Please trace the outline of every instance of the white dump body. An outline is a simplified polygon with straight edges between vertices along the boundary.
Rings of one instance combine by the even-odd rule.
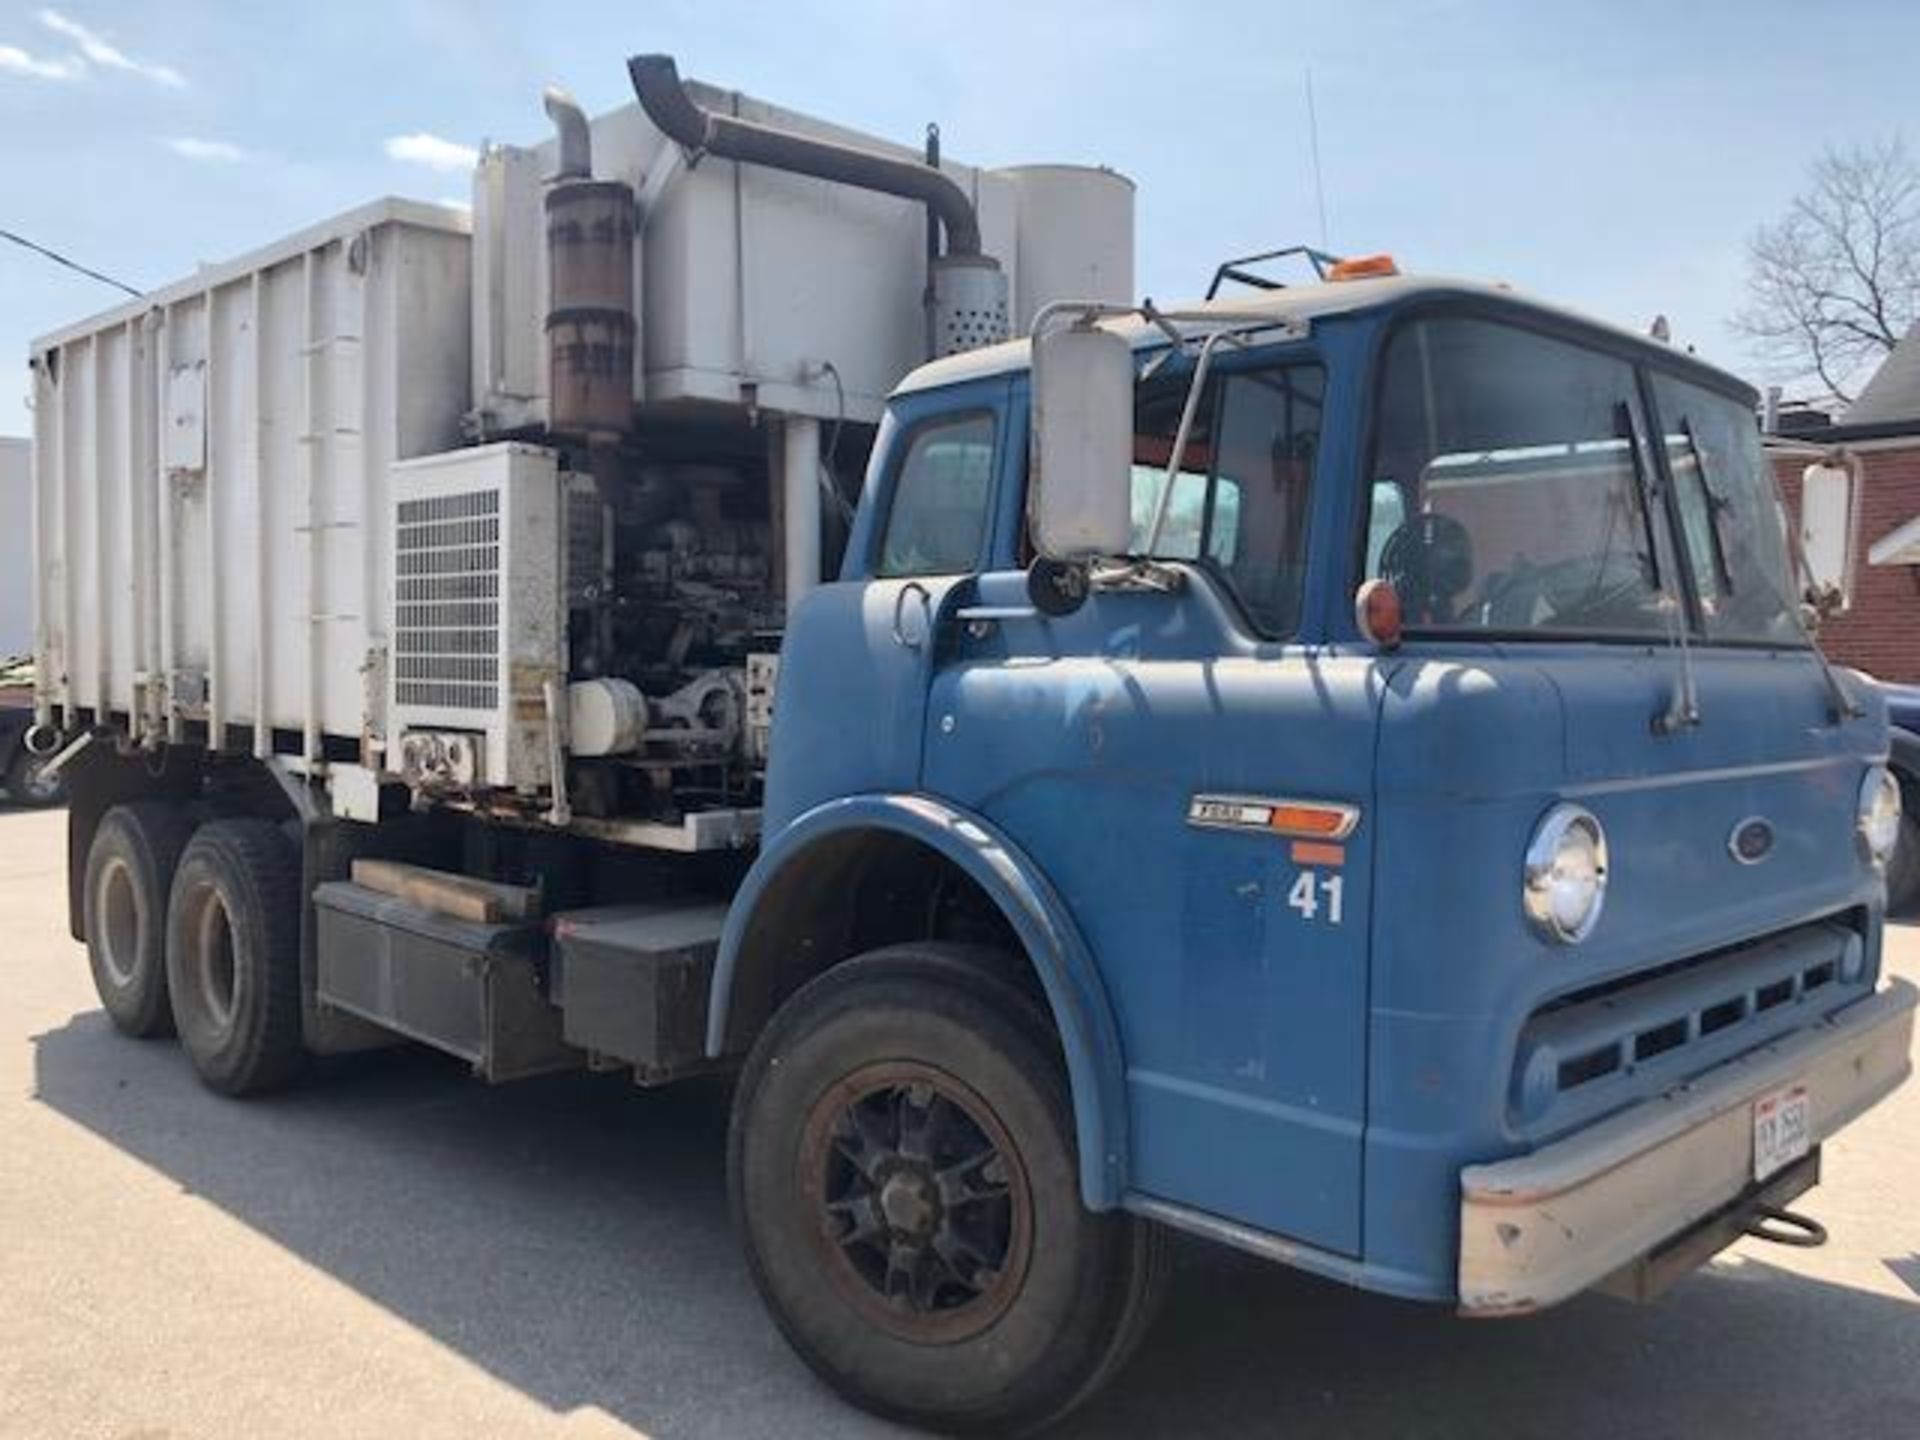
[[[33,603],[30,529],[19,525],[19,518],[31,512],[30,443],[20,438],[0,437],[0,511],[14,520],[0,531],[0,662],[31,652]]]
[[[357,210],[35,343],[34,521],[38,611],[39,705],[43,719],[119,718],[141,737],[181,738],[189,725],[264,756],[282,730],[281,750],[315,757],[325,735],[357,741],[379,730],[391,581],[391,463],[456,446],[469,388],[469,236],[463,212],[389,199]]]

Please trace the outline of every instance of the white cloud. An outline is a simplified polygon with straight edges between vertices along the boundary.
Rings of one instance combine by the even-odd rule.
[[[40,11],[38,18],[45,28],[72,41],[87,61],[100,67],[139,75],[155,83],[172,88],[184,88],[188,82],[180,72],[163,64],[139,60],[129,56],[95,32],[49,7]]]
[[[77,57],[54,59],[39,58],[18,47],[0,44],[0,71],[42,79],[60,81],[78,79],[86,70],[85,62]]]
[[[191,160],[216,163],[238,163],[248,158],[245,150],[230,142],[189,137],[166,138],[163,143],[176,154]]]
[[[470,170],[478,161],[478,150],[426,132],[388,138],[383,146],[389,159],[422,165],[438,171],[451,172]]]

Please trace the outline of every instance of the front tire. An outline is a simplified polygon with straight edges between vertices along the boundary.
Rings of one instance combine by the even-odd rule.
[[[89,848],[82,883],[84,930],[91,974],[104,1010],[118,1029],[134,1038],[153,1038],[174,1033],[164,956],[170,892],[178,862],[193,833],[192,821],[179,809],[163,803],[141,802],[112,807],[99,823]]]
[[[174,877],[169,906],[167,955],[168,983],[175,1023],[184,1047],[202,1081],[217,1092],[237,1096],[269,1090],[290,1081],[305,1059],[301,1030],[299,865],[296,851],[275,825],[259,819],[228,819],[203,825],[183,854]]]
[[[1058,1048],[1043,1012],[1020,990],[982,971],[960,948],[928,944],[880,951],[838,967],[807,986],[782,1008],[749,1056],[736,1095],[730,1143],[730,1187],[753,1278],[790,1343],[816,1372],[851,1401],[886,1417],[952,1432],[1016,1435],[1050,1424],[1087,1398],[1120,1365],[1144,1328],[1165,1271],[1163,1240],[1154,1227],[1126,1215],[1091,1213],[1081,1205],[1071,1106]]]

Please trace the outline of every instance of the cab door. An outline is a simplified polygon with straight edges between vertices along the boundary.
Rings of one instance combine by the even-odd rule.
[[[920,789],[927,692],[936,645],[960,597],[970,592],[986,551],[991,511],[1010,449],[1005,404],[1009,381],[999,378],[903,398],[891,408],[877,439],[866,485],[869,493],[850,538],[842,577],[810,594],[790,621],[782,652],[764,821],[769,833],[825,800],[865,792],[904,793]]]
[[[1048,618],[1027,605],[1014,527],[974,598],[960,605],[931,683],[924,785],[991,819],[1045,870],[1096,956],[1126,1051],[1130,1192],[1346,1253],[1359,1253],[1366,1061],[1372,778],[1380,680],[1372,654],[1313,643],[1321,568],[1351,551],[1330,538],[1353,533],[1352,493],[1333,479],[1351,462],[1347,437],[1322,417],[1343,412],[1336,371],[1312,362],[1251,358],[1224,369],[1171,500],[1159,552],[1180,559],[1178,586],[1098,589],[1075,614]],[[1135,517],[1154,512],[1183,387],[1171,377],[1172,405],[1145,395],[1136,437]],[[1351,831],[1307,845],[1277,830],[1263,809],[1285,799],[1352,806]]]

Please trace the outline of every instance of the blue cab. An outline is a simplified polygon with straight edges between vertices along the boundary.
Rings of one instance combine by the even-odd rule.
[[[1882,700],[1828,668],[1804,631],[1749,389],[1686,354],[1497,289],[1387,275],[1295,288],[1204,312],[1063,315],[1057,333],[1101,334],[1125,352],[1125,437],[1093,433],[1116,404],[1064,348],[1037,386],[1025,341],[927,365],[899,387],[878,441],[842,575],[804,603],[785,642],[762,853],[733,907],[715,982],[709,1049],[753,1033],[783,993],[773,971],[863,845],[909,867],[932,855],[990,896],[1037,977],[1069,1076],[1080,1198],[1089,1213],[1139,1216],[1370,1289],[1489,1315],[1534,1311],[1595,1285],[1648,1294],[1814,1183],[1820,1143],[1906,1076],[1915,990],[1880,980],[1885,862],[1898,812]],[[1063,417],[1059,456],[1128,447],[1118,471],[1031,481],[1038,402]],[[1049,555],[1046,535],[1095,529],[1121,499],[1107,543]]]

